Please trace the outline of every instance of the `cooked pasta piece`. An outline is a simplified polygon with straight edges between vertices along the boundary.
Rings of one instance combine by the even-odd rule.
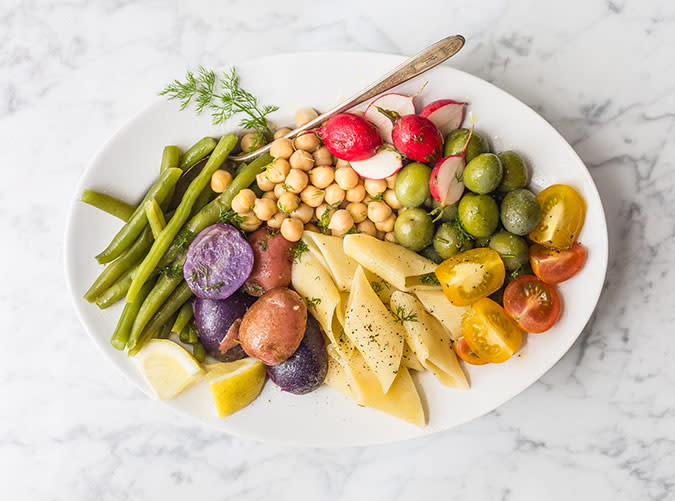
[[[463,314],[470,308],[467,306],[456,306],[450,303],[444,294],[441,290],[420,290],[416,288],[414,292],[425,308],[428,312],[441,322],[441,323],[450,333],[452,339],[455,340],[461,336],[461,321]]]
[[[341,291],[349,291],[357,265],[355,261],[345,254],[343,246],[343,239],[340,237],[328,235],[307,231],[302,235],[306,240],[312,242],[316,248],[320,251],[328,269],[332,276],[337,288]]]

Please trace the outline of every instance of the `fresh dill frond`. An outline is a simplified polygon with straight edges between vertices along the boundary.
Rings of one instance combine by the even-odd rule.
[[[234,67],[219,77],[214,71],[201,67],[196,74],[190,71],[186,72],[185,81],[175,80],[166,86],[159,94],[167,97],[171,100],[179,101],[181,110],[185,109],[193,101],[198,114],[208,110],[211,114],[213,124],[219,124],[238,114],[242,114],[239,125],[246,129],[252,129],[271,139],[273,135],[268,123],[267,117],[272,113],[278,110],[277,106],[259,104],[257,98],[240,86],[240,80]]]
[[[195,237],[194,233],[186,229],[182,229],[178,234],[175,240],[175,244],[181,251],[185,251]]]
[[[381,282],[377,281],[371,281],[370,284],[374,292],[379,294],[383,289],[384,288]]]
[[[418,321],[416,313],[407,311],[401,306],[397,306],[395,310],[391,312],[393,317],[395,321],[402,324],[405,322],[416,322]]]
[[[310,299],[309,298],[305,298],[305,302],[307,306],[308,309],[313,309],[316,311],[317,307],[321,302],[321,298],[315,297],[314,297]]]
[[[301,257],[305,252],[309,251],[309,247],[303,240],[299,240],[295,246],[289,249],[293,256],[293,262],[296,263],[300,262]]]
[[[157,273],[161,276],[165,276],[166,278],[171,279],[177,276],[182,275],[182,266],[177,265],[173,264],[169,264],[171,265],[164,266],[157,269]]]
[[[326,209],[323,212],[317,223],[319,227],[323,230],[324,233],[328,231],[328,227],[330,223],[331,211],[342,202],[340,200],[335,202],[327,205]]]
[[[420,282],[427,285],[433,285],[440,286],[440,283],[438,279],[435,274],[436,273],[431,272],[420,276]]]

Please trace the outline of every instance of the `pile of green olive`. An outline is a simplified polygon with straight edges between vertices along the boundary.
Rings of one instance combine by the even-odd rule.
[[[438,263],[460,252],[476,247],[490,247],[501,255],[508,272],[520,272],[528,267],[528,243],[524,237],[532,231],[539,221],[541,210],[534,194],[526,188],[529,181],[528,168],[520,155],[513,151],[505,151],[497,154],[490,152],[488,141],[480,134],[474,131],[466,148],[465,159],[467,163],[462,176],[466,191],[456,204],[443,207],[430,197],[429,188],[430,167],[420,163],[411,163],[402,168],[397,175],[394,189],[396,196],[405,209],[400,210],[393,229],[398,243]],[[469,129],[459,129],[449,133],[445,140],[445,156],[456,155],[461,152],[469,136]]]

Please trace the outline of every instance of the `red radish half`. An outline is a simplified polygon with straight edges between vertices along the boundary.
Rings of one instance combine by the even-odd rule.
[[[402,116],[416,113],[415,106],[413,101],[415,96],[410,96],[394,93],[380,95],[368,105],[364,114],[364,118],[375,125],[383,141],[388,143],[392,143],[392,134],[393,124],[390,118],[377,109],[378,107],[382,109],[392,111]]]
[[[394,126],[392,131],[393,143],[397,150],[408,158],[419,162],[432,163],[437,161],[441,157],[443,144],[443,137],[439,130],[429,119],[416,115],[407,115],[394,118]]]
[[[456,203],[461,197],[465,188],[464,184],[461,180],[463,171],[465,167],[464,154],[461,155],[449,156],[442,159],[438,162],[432,171],[430,178],[430,192],[433,197],[444,206]]]
[[[351,113],[341,113],[328,120],[322,127],[315,131],[329,151],[338,158],[348,161],[361,161],[373,157],[382,145],[382,140],[375,126],[361,116]]]
[[[442,99],[433,102],[426,106],[419,114],[433,122],[443,135],[446,135],[453,130],[458,129],[462,123],[464,118],[465,106],[469,103],[456,101],[449,99]]]
[[[362,177],[369,179],[383,179],[393,175],[402,168],[402,157],[400,153],[392,148],[384,146],[380,149],[376,155],[366,160],[360,161],[351,161],[351,167]]]

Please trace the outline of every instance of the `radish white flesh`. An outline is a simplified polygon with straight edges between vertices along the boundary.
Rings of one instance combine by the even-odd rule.
[[[395,112],[399,115],[403,116],[416,113],[415,107],[413,102],[414,96],[409,96],[393,93],[380,96],[371,102],[364,113],[365,118],[376,126],[383,140],[388,143],[392,143],[392,134],[393,124],[391,120],[377,109],[377,107],[387,110]]]
[[[462,174],[465,167],[464,155],[446,157],[440,160],[433,170],[430,179],[430,188],[435,199],[443,205],[451,205],[459,201],[464,191],[465,186],[461,179]]]
[[[463,122],[465,107],[467,103],[454,101],[449,99],[441,99],[433,102],[426,106],[419,114],[428,119],[445,135],[454,130],[459,128]]]
[[[399,152],[389,147],[382,147],[375,156],[365,160],[359,161],[354,161],[350,162],[352,168],[362,177],[370,179],[384,179],[396,173],[402,166],[402,157]]]

